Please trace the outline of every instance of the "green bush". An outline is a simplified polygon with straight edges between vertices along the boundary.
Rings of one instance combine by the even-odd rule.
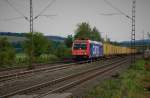
[[[137,61],[133,67],[132,65],[133,69],[138,70],[144,70],[144,64],[147,62],[145,60],[141,59]]]
[[[67,48],[63,43],[61,44],[57,47],[55,51],[55,55],[61,59],[66,58],[70,58],[72,56],[71,53],[71,48]]]
[[[14,63],[15,57],[15,50],[8,41],[7,38],[0,38],[0,65],[5,67],[10,66]]]
[[[29,64],[30,66],[28,67],[32,67],[32,63],[33,63],[38,60],[35,59],[38,58],[43,54],[47,52],[49,46],[49,42],[47,38],[41,33],[37,32],[32,32],[34,33],[27,33],[26,35],[26,39],[24,43],[23,44],[24,50],[26,54],[28,57]]]
[[[59,58],[57,56],[53,55],[48,55],[49,60],[48,58],[48,60],[52,62],[59,60]]]
[[[150,93],[149,91],[145,89],[144,85],[146,85],[143,83],[150,83],[150,72],[145,70],[144,67],[144,65],[146,61],[141,59],[142,60],[138,60],[135,65],[125,72],[118,77],[120,78],[108,80],[103,81],[100,85],[96,86],[94,89],[90,90],[84,98],[145,98],[145,93]]]
[[[36,58],[36,62],[39,63],[43,63],[54,62],[58,60],[58,57],[52,54],[42,54],[40,57]]]
[[[18,53],[20,54],[16,54],[16,59],[15,57],[16,64],[27,64],[27,55],[23,53]]]

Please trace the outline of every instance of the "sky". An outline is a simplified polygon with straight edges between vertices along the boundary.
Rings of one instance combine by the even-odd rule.
[[[56,35],[60,36],[65,37],[68,35],[74,35],[75,30],[77,29],[77,25],[82,22],[88,22],[93,28],[94,26],[101,32],[103,32],[101,34],[105,39],[106,35],[113,41],[125,41],[130,40],[131,30],[131,20],[127,18],[123,15],[114,15],[110,16],[104,15],[102,14],[116,13],[120,13],[114,9],[103,0],[56,0],[51,6],[46,9],[42,15],[53,15],[50,17],[46,17],[42,16],[35,20],[34,21],[34,31],[36,31],[44,33],[44,35]],[[8,4],[6,0],[0,0],[0,31],[3,32],[29,32],[29,21],[28,21],[23,18],[11,20],[7,20],[9,19],[17,17],[22,17],[21,12],[24,16],[29,17],[29,0],[8,0],[20,13],[16,11]],[[150,7],[150,0],[136,0],[136,39],[139,39],[138,40],[143,38],[143,32],[145,32],[145,39],[146,37],[146,32],[150,32],[150,11],[149,13]],[[132,15],[132,0],[106,0],[110,2],[114,5],[114,6],[118,8],[123,12],[130,16]],[[40,13],[52,0],[33,0],[33,7],[34,17]]]

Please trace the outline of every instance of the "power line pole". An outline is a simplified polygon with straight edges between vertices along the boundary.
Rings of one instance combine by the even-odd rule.
[[[134,52],[135,46],[135,15],[136,9],[135,11],[136,5],[136,0],[133,0],[132,9],[132,25],[131,38],[131,44],[132,52],[133,52],[131,56],[131,63],[134,64],[135,62],[135,52],[134,54],[135,50]]]
[[[33,2],[34,1],[30,0],[30,26],[31,40],[31,47],[30,60],[30,66],[33,67],[32,64],[33,66],[33,58],[34,60],[33,54],[34,52],[33,47],[34,49],[33,44]]]
[[[32,0],[30,0],[30,32],[33,33],[33,7]]]
[[[136,8],[135,10],[136,6],[136,0],[133,0],[132,5],[132,17],[131,17],[116,7],[110,2],[108,0],[104,0],[104,2],[105,2],[111,7],[117,11],[122,15],[123,15],[132,21],[132,25],[131,36],[131,50],[132,48],[131,53],[132,51],[131,58],[131,63],[134,64],[135,62],[135,52],[134,54],[135,50],[134,51],[135,47],[135,18]],[[119,15],[115,13],[116,14],[112,13],[109,13],[111,14],[101,14],[104,15],[112,15],[110,16],[115,15]]]
[[[50,2],[48,4],[38,15],[34,17],[33,14],[33,0],[29,0],[30,8],[29,6],[30,10],[29,12],[30,12],[29,18],[27,17],[19,10],[12,4],[10,4],[12,3],[8,1],[10,0],[4,0],[7,4],[8,2],[8,5],[14,9],[17,13],[21,15],[21,17],[16,17],[8,19],[4,19],[4,21],[8,21],[18,19],[24,18],[26,20],[30,23],[30,30],[31,36],[29,44],[31,44],[31,49],[29,53],[29,64],[31,68],[34,67],[33,64],[35,58],[34,57],[34,50],[33,35],[33,28],[34,20],[35,20],[42,16],[48,17],[53,16],[57,16],[55,15],[43,15],[44,12],[51,6],[52,6],[52,4],[57,0],[53,0]]]
[[[106,43],[108,39],[107,33],[107,31],[105,37]]]
[[[142,35],[143,33],[143,39],[142,37],[143,41],[142,39],[143,46],[142,49],[143,55],[143,59],[144,57],[144,48],[145,50],[144,40],[145,38],[144,37],[145,33],[143,29]]]

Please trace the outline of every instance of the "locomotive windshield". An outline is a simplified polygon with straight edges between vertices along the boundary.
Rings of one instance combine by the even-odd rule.
[[[76,50],[81,49],[86,50],[87,46],[86,47],[86,43],[75,43],[73,48]]]

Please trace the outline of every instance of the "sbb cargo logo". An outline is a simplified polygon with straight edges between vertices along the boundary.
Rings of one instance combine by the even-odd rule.
[[[93,48],[93,52],[92,50],[93,53],[91,54],[95,55],[99,54],[99,48],[100,47],[96,46],[91,47]]]

